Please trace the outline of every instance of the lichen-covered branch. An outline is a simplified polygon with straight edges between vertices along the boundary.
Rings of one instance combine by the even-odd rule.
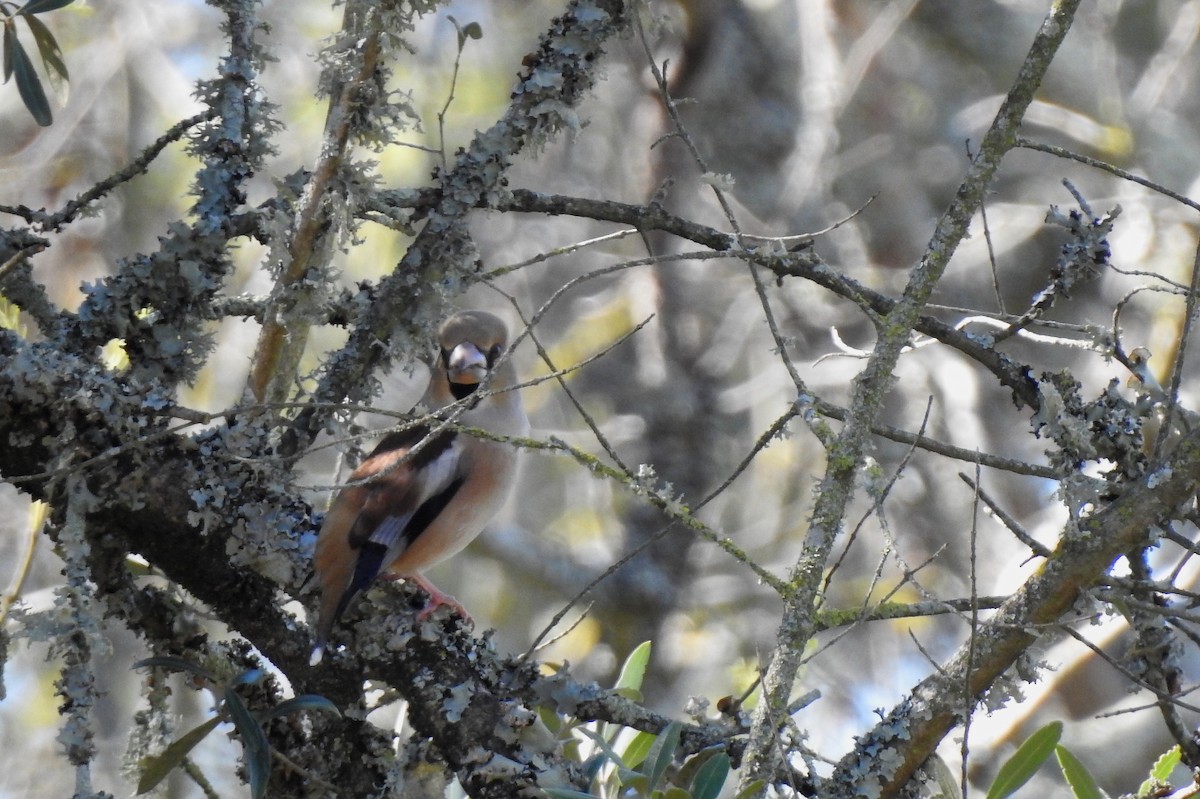
[[[573,0],[541,37],[536,52],[528,57],[505,115],[490,128],[478,134],[439,177],[439,193],[423,227],[396,268],[378,285],[372,302],[354,326],[347,344],[329,358],[314,399],[319,403],[363,400],[372,396],[371,372],[395,357],[396,345],[423,338],[418,332],[427,329],[445,314],[441,294],[455,294],[476,279],[477,259],[465,225],[468,214],[479,205],[493,207],[503,199],[507,168],[519,153],[542,146],[551,136],[578,125],[576,108],[597,80],[597,71],[608,40],[626,31],[629,9],[624,0]],[[291,451],[303,447],[320,429],[324,414],[318,405],[300,415],[285,448]]]
[[[220,4],[228,17],[225,26],[230,39],[229,52],[222,61],[219,77],[200,83],[199,96],[209,109],[190,142],[190,153],[202,162],[193,187],[193,224],[178,223],[161,239],[158,251],[126,258],[115,274],[85,287],[86,296],[77,313],[64,325],[58,343],[65,352],[92,354],[112,339],[123,339],[136,380],[172,389],[180,382],[193,379],[205,361],[210,344],[203,310],[222,287],[232,267],[228,254],[227,222],[245,202],[244,183],[260,168],[263,158],[270,152],[269,135],[273,128],[269,108],[259,95],[256,79],[261,53],[254,37],[258,29],[253,0],[229,0]]]
[[[827,450],[826,466],[800,555],[789,574],[796,593],[786,601],[774,651],[763,679],[763,695],[755,714],[741,785],[746,788],[755,779],[769,780],[781,758],[776,739],[780,725],[787,716],[787,707],[805,647],[817,628],[815,610],[825,568],[855,486],[855,479],[874,420],[892,384],[895,366],[927,302],[969,226],[1004,156],[1015,146],[1018,127],[1071,24],[1079,0],[1056,1],[1038,33],[1015,82],[988,131],[953,202],[940,219],[921,262],[911,272],[903,296],[877,326],[878,339],[867,365],[854,379],[850,413],[838,437]]]
[[[78,546],[91,546],[96,554],[138,552],[170,579],[205,604],[289,676],[298,692],[320,693],[347,707],[356,704],[365,675],[390,681],[410,699],[421,732],[434,738],[466,784],[479,784],[486,769],[466,743],[478,734],[484,712],[493,729],[521,703],[502,683],[481,687],[471,694],[471,713],[462,707],[452,714],[441,691],[475,678],[475,643],[461,636],[413,635],[404,642],[404,658],[396,657],[395,644],[385,647],[395,623],[408,628],[413,618],[392,606],[390,615],[371,626],[379,637],[364,634],[360,646],[375,656],[335,658],[333,668],[311,669],[306,662],[311,643],[305,629],[281,609],[279,591],[296,593],[300,580],[280,586],[229,559],[230,529],[199,531],[188,521],[195,513],[192,493],[204,461],[221,457],[220,452],[174,437],[151,448],[102,462],[97,469],[75,472],[69,477],[97,499],[76,511],[74,529],[87,536]],[[119,385],[108,383],[85,360],[72,365],[50,360],[39,368],[27,344],[8,332],[0,336],[0,354],[6,366],[0,379],[0,436],[10,444],[0,452],[0,472],[13,478],[53,459],[48,443],[68,438],[81,447],[133,434],[113,429],[106,421],[92,416],[95,407],[124,407]],[[295,540],[312,527],[307,508],[278,485],[245,483],[233,487],[240,505],[273,508],[292,519],[291,538]],[[365,769],[358,755],[334,761],[332,779],[343,785],[368,787],[384,776]],[[146,613],[137,626],[145,636],[162,630],[162,643],[174,645],[178,626],[158,617],[165,607],[138,602],[127,613]],[[121,558],[103,569],[98,583],[110,590],[127,590],[128,577],[119,575]],[[323,721],[357,740],[369,732],[352,730],[362,722]],[[33,494],[44,494],[51,486],[43,479],[19,483]],[[87,437],[69,436],[83,418],[89,420]],[[511,741],[505,755],[516,763],[523,757]],[[115,413],[118,418],[136,415],[132,407]]]
[[[1168,459],[1138,483],[1129,485],[1122,496],[1100,512],[1066,530],[1054,552],[1042,567],[975,632],[972,640],[936,672],[919,684],[905,700],[895,707],[842,758],[827,787],[828,798],[895,796],[953,727],[964,719],[964,692],[975,701],[1028,650],[1040,631],[1063,620],[1087,588],[1093,586],[1119,556],[1156,538],[1156,529],[1167,527],[1177,515],[1181,504],[1192,500],[1200,484],[1200,432],[1194,432],[1181,440]],[[967,660],[973,650],[974,662]]]
[[[92,784],[91,765],[96,753],[95,734],[91,724],[91,713],[101,689],[97,686],[93,660],[98,650],[103,651],[108,645],[100,630],[100,612],[91,573],[90,544],[86,535],[86,514],[95,501],[80,476],[68,478],[61,496],[66,507],[65,520],[58,537],[66,564],[64,572],[66,579],[56,598],[58,629],[41,631],[52,641],[51,653],[63,662],[61,674],[56,683],[56,692],[63,701],[58,710],[65,720],[57,738],[76,773],[75,797],[79,799],[103,799],[107,794],[95,792]]]
[[[280,235],[271,243],[275,254],[271,260],[276,280],[266,308],[248,382],[248,396],[262,402],[281,402],[291,397],[297,377],[296,372],[314,321],[312,310],[329,278],[327,267],[334,245],[346,232],[335,209],[345,206],[356,176],[347,162],[354,139],[386,140],[392,132],[388,123],[404,115],[390,99],[386,87],[389,75],[385,42],[411,31],[420,11],[402,2],[390,8],[380,4],[355,1],[345,4],[342,29],[321,55],[325,66],[321,83],[330,100],[320,154],[289,212],[275,224]]]
[[[637,205],[615,201],[546,194],[515,188],[500,198],[496,210],[571,216],[628,225],[644,232],[661,231],[712,249],[717,252],[737,252],[740,258],[768,270],[779,279],[796,278],[808,280],[857,305],[868,313],[882,316],[890,314],[898,300],[870,287],[835,269],[809,248],[782,253],[771,243],[752,249],[739,246],[736,235],[669,213],[658,204]],[[991,372],[1000,383],[1012,391],[1016,401],[1033,409],[1039,408],[1040,401],[1034,384],[1029,377],[1029,368],[979,338],[931,315],[921,314],[913,324],[913,330],[959,351]],[[395,217],[404,209],[424,214],[436,199],[436,190],[422,192],[381,191],[365,195],[363,210]],[[487,273],[486,277],[499,277],[496,271]]]

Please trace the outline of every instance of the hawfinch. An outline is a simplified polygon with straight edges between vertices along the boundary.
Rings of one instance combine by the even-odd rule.
[[[429,436],[433,426],[422,425],[387,435],[350,476],[348,485],[339,492],[320,530],[314,554],[314,570],[321,592],[316,642],[310,662],[319,664],[331,629],[352,600],[382,574],[414,580],[430,594],[424,616],[441,604],[450,604],[465,616],[463,607],[428,582],[419,572],[461,551],[503,505],[514,481],[518,451],[514,446],[447,429]],[[487,312],[467,311],[453,315],[439,327],[440,350],[423,402],[435,416],[448,418],[457,413],[457,426],[478,428],[499,436],[525,436],[530,428],[515,386],[515,372],[509,357],[500,362],[508,343],[504,322]],[[487,384],[477,397],[475,393],[486,378]]]

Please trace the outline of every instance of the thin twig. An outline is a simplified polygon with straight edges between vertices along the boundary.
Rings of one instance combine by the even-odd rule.
[[[24,555],[19,562],[8,589],[0,598],[0,630],[2,630],[12,605],[20,596],[25,580],[29,573],[39,537],[45,525],[50,507],[44,501],[35,501],[31,504],[27,544]]]
[[[1200,706],[1187,703],[1153,685],[1134,673],[1115,658],[1068,625],[1063,625],[1059,628],[1083,645],[1120,674],[1133,685],[1148,691],[1155,695],[1161,703],[1165,702],[1194,713],[1200,713]]]
[[[488,271],[487,275],[492,278],[512,273],[526,267],[547,261],[553,258],[572,254],[583,249],[610,242],[620,240],[640,233],[635,229],[623,229],[608,234],[550,249],[517,263],[493,268]],[[668,256],[662,260],[675,259],[680,255]]]
[[[1106,162],[1059,147],[1041,143],[1018,137],[1015,146],[1021,148],[1045,153],[1084,164],[1096,168],[1155,191],[1195,210],[1200,211],[1200,203],[1150,180]]]
[[[625,464],[600,428],[598,424],[575,394],[562,375],[555,374],[555,380],[573,405],[579,415],[609,458],[626,474],[631,474],[629,467]],[[516,298],[494,286],[492,287],[508,299],[522,320],[541,358],[552,374],[557,373],[558,368],[526,319]],[[620,338],[618,342],[608,347],[604,351],[609,351],[630,338],[646,326],[654,318],[653,314]]]
[[[988,254],[993,290],[1000,314],[1007,313],[999,280],[999,273],[990,225],[987,216],[986,201],[982,201],[979,207],[984,238]],[[969,141],[967,147],[968,160],[973,157],[970,151]],[[963,787],[965,793],[965,780]]]
[[[59,211],[36,220],[41,229],[49,231],[57,231],[76,217],[81,210],[110,192],[119,185],[147,171],[150,164],[168,145],[180,139],[189,129],[202,122],[216,118],[218,112],[214,107],[204,111],[177,123],[148,147],[127,166],[66,203]]]
[[[882,601],[865,612],[858,606],[846,609],[823,609],[817,612],[819,630],[823,631],[845,626],[863,623],[928,617],[969,612],[975,604],[981,609],[992,609],[1000,606],[1008,597],[996,595],[971,598],[925,600],[914,602],[902,602]]]
[[[979,461],[983,465],[1010,473],[1055,480],[1061,476],[1052,468],[956,446],[895,427],[874,423],[870,428],[872,433],[901,444],[914,445],[921,449],[950,458],[967,462]],[[816,400],[812,405],[819,414],[844,422],[849,414],[848,410],[823,400]]]
[[[968,637],[967,664],[975,663],[980,609],[978,600],[977,555],[979,516],[979,506],[982,498],[979,487],[982,465],[976,461],[974,482],[968,481],[973,487],[972,519],[969,537],[969,555],[970,621]],[[962,763],[960,775],[960,786],[964,799],[968,799],[969,782],[968,775],[970,733],[974,715],[974,701],[969,680],[964,673],[963,686],[963,732],[960,749]]]
[[[1194,324],[1200,286],[1200,240],[1198,240],[1193,265],[1190,285],[1185,300],[1185,312],[1179,337],[1179,345],[1176,352],[1173,366],[1170,386],[1167,395],[1162,424],[1159,429],[1151,451],[1153,460],[1157,461],[1161,456],[1164,443],[1173,429],[1182,381],[1186,354]]]
[[[16,252],[0,266],[0,282],[1,284],[9,273],[18,266],[27,261],[30,256],[42,251],[45,249],[45,245],[37,244],[21,249]]]
[[[1035,555],[1045,558],[1050,557],[1052,553],[1050,549],[1039,542],[1026,532],[1022,526],[980,487],[977,476],[975,480],[960,471],[959,476],[972,490],[977,498],[985,504],[991,513],[995,515],[1015,537],[1029,548]]]

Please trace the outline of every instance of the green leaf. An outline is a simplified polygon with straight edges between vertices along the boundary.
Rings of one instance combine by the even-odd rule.
[[[604,735],[597,731],[586,727],[581,727],[577,730],[596,744],[603,754],[591,759],[595,761],[594,770],[598,771],[605,758],[616,765],[615,778],[619,783],[627,786],[633,784],[641,775],[627,766],[620,755],[618,755]]]
[[[1162,782],[1167,782],[1175,768],[1181,763],[1182,757],[1181,747],[1178,744],[1170,749],[1157,759],[1151,770],[1149,777],[1152,779],[1156,779]]]
[[[341,715],[340,710],[331,700],[319,695],[302,695],[285,700],[269,710],[259,714],[260,719],[265,722],[278,717],[303,710],[326,710]]]
[[[240,735],[243,744],[244,756],[253,799],[261,799],[265,794],[270,771],[270,748],[263,729],[234,690],[232,684],[224,690],[224,705]],[[251,670],[248,674],[259,670]]]
[[[1031,735],[1001,767],[994,782],[987,794],[987,799],[1003,799],[1013,794],[1032,777],[1053,752],[1061,736],[1063,725],[1060,720],[1048,724]]]
[[[766,785],[764,781],[760,779],[756,779],[749,784],[742,790],[735,795],[734,799],[752,799],[765,790]]]
[[[69,80],[69,73],[62,56],[62,52],[55,38],[47,26],[34,16],[23,16],[35,39],[46,72],[52,80],[57,76],[63,81]]]
[[[39,125],[43,127],[50,126],[53,122],[53,116],[45,92],[30,60],[18,41],[13,53],[13,64],[20,96],[31,114]]]
[[[1099,789],[1093,777],[1084,765],[1065,747],[1058,744],[1055,748],[1055,753],[1062,772],[1076,799],[1104,799],[1104,795]]]
[[[618,770],[619,778],[618,787],[623,787],[629,789],[624,794],[639,797],[644,797],[651,796],[653,792],[649,788],[649,780],[647,776],[638,772],[626,770]],[[620,792],[614,791],[610,795],[621,795]]]
[[[597,799],[592,794],[569,789],[547,788],[543,791],[553,799]]]
[[[31,0],[19,10],[18,14],[31,15],[59,9],[70,4],[75,0]]]
[[[229,687],[241,685],[251,685],[259,683],[264,679],[265,675],[262,669],[255,669],[247,670],[238,675],[230,682]]]
[[[3,45],[3,67],[4,81],[6,84],[11,77],[13,70],[13,44],[19,44],[16,35],[15,25],[9,17],[4,22]]]
[[[537,711],[539,719],[554,735],[562,735],[567,724],[565,719],[557,714],[553,709],[543,705],[544,706],[538,706]]]
[[[21,308],[0,294],[0,329],[14,331],[23,338],[27,336],[20,321]],[[41,529],[42,521],[36,521],[37,529]],[[44,502],[38,506],[38,508],[44,508]],[[44,516],[44,511],[39,511]]]
[[[579,732],[589,738],[599,747],[606,757],[619,766],[624,768],[625,764],[606,739],[600,733],[588,728],[580,728]]]
[[[627,690],[640,693],[652,649],[651,641],[644,641],[633,650],[626,659],[622,666],[620,674],[613,688],[618,691]]]
[[[728,776],[731,764],[730,758],[725,753],[721,752],[709,758],[698,770],[692,784],[692,799],[717,799]]]
[[[219,678],[211,672],[191,662],[175,656],[156,656],[136,661],[130,668],[134,669],[146,667],[160,667],[178,671],[187,671],[203,678],[213,683],[219,682]]]
[[[958,778],[952,771],[943,758],[935,753],[926,762],[924,769],[935,785],[936,789],[931,788],[929,793],[930,799],[963,799],[963,795],[960,787]]]
[[[680,741],[682,726],[680,722],[674,720],[659,734],[646,759],[649,766],[649,771],[643,770],[649,778],[648,791],[653,791],[672,762]]]
[[[1177,744],[1159,757],[1155,762],[1150,771],[1149,778],[1140,785],[1137,794],[1138,798],[1149,796],[1161,786],[1167,784],[1171,774],[1180,763],[1182,759],[1181,749]]]
[[[621,754],[622,761],[631,769],[636,769],[644,762],[656,738],[653,734],[643,731],[639,731],[632,738]]]
[[[712,758],[724,752],[724,747],[720,745],[713,745],[701,750],[690,757],[683,763],[674,778],[675,782],[680,785],[691,785],[695,780],[701,768]]]
[[[137,794],[141,795],[154,789],[176,767],[183,761],[194,747],[202,740],[222,721],[219,715],[199,725],[173,742],[161,753],[143,758],[140,763],[141,773],[137,788]]]

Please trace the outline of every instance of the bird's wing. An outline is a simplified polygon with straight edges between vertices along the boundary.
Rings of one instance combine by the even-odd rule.
[[[359,511],[348,532],[348,542],[351,549],[358,550],[357,564],[346,595],[352,596],[365,588],[409,547],[452,500],[464,483],[462,447],[457,434],[445,430],[427,442],[420,451],[406,461],[401,462],[416,443],[388,436],[352,475],[352,482],[365,482],[366,493]]]

